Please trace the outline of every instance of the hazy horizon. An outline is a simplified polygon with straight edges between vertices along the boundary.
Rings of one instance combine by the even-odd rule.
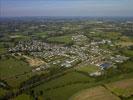
[[[0,2],[0,6],[1,8],[0,13],[1,17],[13,17],[30,16],[49,16],[54,17],[59,16],[63,17],[68,16],[81,16],[81,17],[85,16],[89,17],[98,16],[127,16],[132,17],[133,15],[133,8],[132,3],[133,5],[133,0],[20,0],[1,0]]]

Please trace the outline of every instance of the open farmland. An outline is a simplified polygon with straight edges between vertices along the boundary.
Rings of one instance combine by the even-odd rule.
[[[47,89],[51,89],[57,87],[61,87],[67,85],[78,83],[82,83],[86,82],[93,81],[93,78],[91,78],[80,73],[74,72],[75,71],[67,73],[66,74],[58,78],[52,80],[37,87],[35,89],[39,90],[40,89],[45,89],[43,90]]]
[[[133,77],[133,38],[132,36],[133,28],[128,26],[133,26],[133,19],[127,18],[102,18],[104,17],[96,18],[90,18],[86,17],[82,18],[63,18],[59,19],[55,17],[49,18],[45,18],[41,17],[17,18],[0,18],[0,100],[20,100],[86,100],[131,100],[133,95],[132,81]]]
[[[30,68],[29,65],[25,62],[21,60],[16,59],[12,57],[8,57],[10,58],[5,58],[0,60],[0,77],[3,79],[14,76],[21,74],[22,74],[31,70],[31,66]]]
[[[46,38],[47,36],[47,32],[41,32],[39,33],[35,33],[36,36],[40,38]]]
[[[2,88],[0,88],[0,97],[1,97],[5,95],[8,91]],[[0,98],[0,99],[1,99],[2,98]]]
[[[133,42],[121,42],[117,44],[119,45],[123,46],[121,47],[132,46],[133,44]]]
[[[34,99],[30,96],[26,94],[22,94],[18,96],[15,98],[10,100],[32,100]]]
[[[47,39],[49,43],[50,42],[52,42],[55,43],[53,42],[58,43],[63,43],[67,44],[72,43],[72,37],[68,35],[64,36],[61,36],[51,37]]]
[[[94,79],[80,73],[78,73],[73,71],[71,72],[70,72],[58,78],[56,78],[43,84],[36,87],[34,89],[38,95],[38,92],[42,90],[44,93],[44,95],[43,96],[47,98],[51,98],[53,100],[67,100],[68,98],[69,97],[74,93],[80,90],[81,89],[86,88],[84,87],[89,87],[89,85],[91,85],[86,83],[93,82],[94,80]],[[62,94],[59,92],[62,91]]]
[[[23,75],[26,74],[26,73],[31,71],[31,67],[28,65],[29,64],[21,60],[16,59],[12,57],[8,57],[10,58],[2,58],[0,61],[0,78],[5,80],[10,86],[15,86],[13,87],[17,86],[14,84],[18,84],[16,85],[20,84],[20,82],[28,78]]]
[[[114,93],[119,96],[126,97],[131,97],[129,96],[133,95],[133,79],[126,79],[124,80],[123,80],[116,82],[111,83],[106,85],[107,88]]]
[[[4,43],[0,43],[0,54],[5,53],[7,51],[3,44]]]
[[[86,83],[81,83],[77,84],[73,84],[64,86],[58,88],[52,89],[48,91],[45,91],[44,89],[44,93],[43,98],[54,100],[68,100],[69,98],[70,97],[75,93],[81,90],[82,89],[88,88],[90,84]],[[38,94],[39,90],[36,90],[35,88],[35,90]],[[43,90],[43,88],[40,88],[40,90]]]
[[[30,36],[22,35],[22,33],[17,34],[19,35],[11,35],[10,38],[12,41],[17,42],[21,40],[24,41],[29,40],[31,37]]]
[[[96,87],[88,89],[81,91],[78,93],[74,95],[69,99],[71,100],[120,100],[117,96],[113,95],[113,94],[103,87],[101,86],[97,86],[99,87]]]

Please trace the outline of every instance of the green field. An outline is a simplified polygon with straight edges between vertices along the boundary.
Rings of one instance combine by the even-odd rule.
[[[80,83],[78,84],[74,84],[68,85],[58,88],[47,91],[44,91],[44,93],[43,98],[47,98],[46,99],[50,98],[52,100],[68,100],[70,96],[71,97],[75,92],[76,94],[76,92],[89,87],[89,84],[85,83]],[[40,91],[35,89],[36,92],[38,92]],[[42,89],[44,88],[40,87],[41,90],[44,90]]]
[[[92,65],[85,65],[87,66],[80,67],[76,67],[74,68],[78,71],[89,73],[92,73],[98,71],[100,71],[100,68],[98,66]]]
[[[8,57],[10,58],[4,58],[0,59],[0,78],[6,80],[10,86],[12,84],[14,87],[16,83],[17,85],[17,79],[19,83],[24,79],[26,79],[26,77],[25,76],[21,76],[21,74],[25,74],[25,72],[31,71],[31,67],[25,62],[21,60],[16,59],[12,57]]]
[[[93,81],[93,79],[80,73],[74,72],[75,71],[71,72],[70,72],[66,74],[65,75],[58,78],[52,80],[39,86],[40,87],[36,87],[36,89],[42,89],[43,88],[44,89],[51,88],[51,89],[55,87],[69,84],[72,84],[76,82],[82,82],[91,81],[89,80]]]
[[[37,92],[41,91],[40,90],[44,91],[45,95],[43,96],[49,98],[55,98],[55,100],[60,100],[64,99],[64,100],[69,97],[69,96],[73,94],[73,92],[74,92],[83,88],[87,86],[88,86],[87,82],[92,81],[94,81],[94,79],[80,73],[74,72],[75,71],[71,72],[70,72],[65,75],[58,78],[54,79],[39,86],[33,89]],[[59,94],[61,93],[64,95]],[[64,96],[66,97],[63,97]],[[61,98],[63,99],[60,99]]]
[[[71,36],[67,35],[69,36],[61,36],[51,37],[47,39],[49,42],[62,43],[63,43],[67,44],[72,43],[72,39]]]
[[[0,48],[0,54],[6,53],[6,48]]]
[[[87,65],[89,66],[79,67],[75,68],[73,71],[69,72],[63,76],[54,79],[44,83],[43,84],[38,86],[32,89],[37,93],[42,90],[44,92],[43,97],[44,98],[50,98],[52,100],[68,100],[69,98],[70,97],[77,92],[82,90],[86,88],[88,88],[99,85],[112,82],[132,77],[133,73],[124,74],[116,75],[118,76],[114,75],[113,75],[109,78],[102,78],[98,80],[100,81],[98,81],[94,78],[89,77],[87,74],[81,73],[77,71],[79,71],[87,73],[93,72],[98,70],[100,69],[95,66],[93,66]],[[123,64],[123,68],[124,67],[128,66],[128,68],[131,68],[132,62],[127,62]]]
[[[15,98],[10,100],[34,100],[31,98],[32,97],[26,94],[22,94],[18,96]]]
[[[106,84],[106,87],[111,91],[117,95],[119,96],[126,97],[131,97],[129,96],[133,95],[133,79],[131,78],[132,79],[127,79],[115,82],[108,84]]]
[[[4,96],[8,91],[2,88],[0,88],[0,97]]]
[[[3,43],[0,43],[0,54],[2,54],[6,52],[7,51],[6,48],[5,49]]]
[[[126,50],[122,51],[123,54],[130,57],[133,57],[133,50]]]
[[[84,74],[84,73],[89,73],[94,72],[99,70],[99,68],[95,66],[91,65],[83,65],[79,67],[76,67],[67,72],[66,74],[51,80],[44,83],[32,89],[35,91],[35,94],[39,94],[40,91],[43,91],[43,95],[40,97],[43,98],[54,100],[67,100],[76,93],[81,91],[84,89],[93,87],[99,85],[104,84],[122,79],[126,79],[127,78],[132,77],[133,73],[124,74],[118,75],[113,75],[111,76],[113,77],[104,79],[100,78],[102,79],[98,81],[95,79],[97,78],[89,77],[89,74]],[[14,76],[18,74],[22,74],[27,71],[30,71],[31,69],[27,63],[21,60],[11,57],[5,57],[0,60],[0,73],[3,77],[1,78],[12,76],[12,75]],[[29,73],[19,76],[5,79],[5,80],[8,84],[14,88],[18,87],[21,83],[27,80],[34,75],[38,73]],[[121,67],[124,68],[130,69],[131,70],[133,69],[132,66],[133,62],[132,61],[128,61],[124,63],[123,63]],[[121,93],[125,93],[122,91],[127,91],[125,92],[129,94],[122,94],[123,97],[123,95],[127,97],[129,95],[130,97],[129,93],[132,93],[131,90],[114,89],[117,93],[115,94]],[[21,98],[27,98],[27,96],[26,96],[21,95],[14,99],[12,100],[21,100]],[[32,98],[30,96],[30,99],[26,99],[29,100]],[[7,73],[5,74],[4,72],[6,71]],[[79,73],[81,72],[85,72],[83,73]],[[7,70],[10,69],[12,70]],[[125,82],[128,83],[130,82]],[[29,94],[29,91],[28,92]]]
[[[105,37],[106,38],[114,40],[117,40],[120,36],[121,38],[121,33],[117,32],[109,32],[104,35]]]
[[[9,37],[11,38],[13,42],[24,41],[28,40],[32,37],[20,34],[18,35],[14,35]]]
[[[41,32],[39,33],[35,33],[36,36],[42,38],[44,38],[48,36],[47,32]]]
[[[10,57],[9,58],[1,59],[0,62],[0,74],[1,78],[5,77],[3,78],[14,76],[19,74],[23,74],[23,73],[31,70],[31,69],[27,63],[21,60],[18,60],[14,58]]]
[[[109,91],[103,87],[101,86],[96,86],[98,87],[94,87],[92,88],[86,89],[77,93],[70,98],[70,100],[120,100],[120,98],[116,96]]]

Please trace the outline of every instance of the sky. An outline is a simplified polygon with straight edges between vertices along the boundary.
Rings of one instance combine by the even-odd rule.
[[[133,0],[0,0],[0,16],[133,16]]]

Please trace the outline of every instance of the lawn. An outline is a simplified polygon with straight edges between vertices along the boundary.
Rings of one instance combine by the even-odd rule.
[[[100,71],[100,68],[98,66],[92,65],[88,65],[80,67],[76,67],[74,68],[78,71],[89,73],[92,73],[98,71]]]
[[[47,39],[49,42],[64,43],[67,44],[74,42],[72,40],[72,37],[69,35],[66,36],[61,36],[51,37]]]

